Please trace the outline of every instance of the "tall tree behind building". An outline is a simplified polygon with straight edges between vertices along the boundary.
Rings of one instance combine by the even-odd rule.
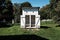
[[[20,15],[22,15],[22,7],[32,7],[32,5],[28,2],[25,2],[21,3],[15,3],[14,6],[15,4],[14,9],[15,10],[14,14],[16,14],[14,20],[15,18],[15,23],[20,23]]]

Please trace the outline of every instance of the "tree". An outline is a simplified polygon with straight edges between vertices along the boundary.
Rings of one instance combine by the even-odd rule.
[[[9,22],[12,22],[13,16],[13,6],[10,0],[0,0],[0,17],[1,15],[0,20],[1,21],[5,20],[7,25]]]
[[[15,23],[18,23],[20,20],[19,19],[20,19],[20,9],[19,9],[21,4],[20,3],[14,3],[14,7],[13,8],[14,8],[14,21],[15,21]],[[18,21],[19,20],[19,21]]]
[[[14,20],[15,18],[15,23],[20,23],[20,15],[22,15],[22,7],[32,7],[32,5],[28,2],[24,2],[22,3],[15,3],[14,6],[14,12],[15,16]]]
[[[29,2],[25,2],[21,4],[21,7],[32,7],[32,6]]]
[[[41,20],[42,19],[50,19],[51,18],[50,15],[50,7],[49,9],[50,5],[49,4],[40,9]]]
[[[3,5],[5,0],[0,0],[0,22],[3,18],[2,13],[4,6]]]
[[[56,21],[58,18],[60,18],[60,0],[50,0],[50,4],[47,5],[42,8],[42,7],[40,11],[42,16],[44,20],[44,16],[46,20],[46,17],[48,18],[55,19],[57,17]],[[46,16],[46,17],[45,16]]]
[[[32,7],[32,5],[28,2],[23,2],[22,4],[21,2],[20,11],[21,14],[19,15],[22,15],[22,7]]]
[[[60,24],[60,0],[50,0],[50,12],[52,16],[52,18],[55,22],[56,23]]]
[[[8,24],[8,22],[12,22],[13,17],[14,19],[13,14],[13,6],[10,0],[5,0],[4,4],[5,8],[3,9],[3,13],[4,17],[7,22]]]

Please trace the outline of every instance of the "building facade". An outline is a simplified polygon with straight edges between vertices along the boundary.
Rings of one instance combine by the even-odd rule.
[[[20,23],[21,21],[20,27],[23,28],[40,28],[40,18],[39,11],[39,7],[23,7],[22,10],[22,15],[19,17],[21,18]]]

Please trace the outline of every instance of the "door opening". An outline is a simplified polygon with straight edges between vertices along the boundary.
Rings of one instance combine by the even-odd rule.
[[[35,15],[25,15],[25,27],[35,27]]]
[[[29,15],[26,15],[25,18],[25,27],[29,27],[30,25],[28,24],[30,24],[29,20],[30,22],[30,19]]]

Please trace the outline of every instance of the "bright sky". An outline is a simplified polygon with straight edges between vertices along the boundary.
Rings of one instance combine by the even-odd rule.
[[[34,7],[42,7],[50,3],[48,2],[51,0],[11,0],[13,4],[14,3],[18,3],[27,2],[25,1],[32,3],[30,4]]]

